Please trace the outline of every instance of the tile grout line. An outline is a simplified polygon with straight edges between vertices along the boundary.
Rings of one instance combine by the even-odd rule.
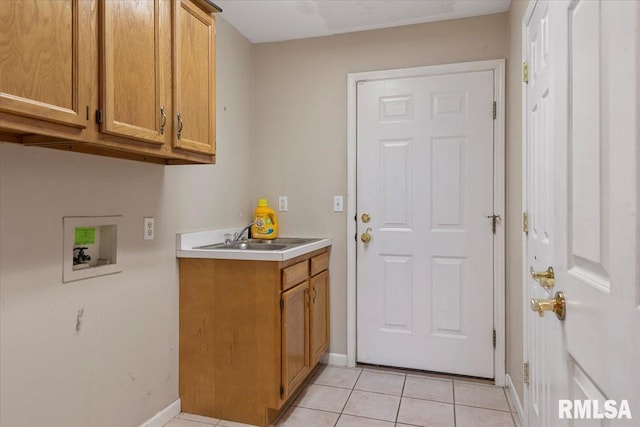
[[[469,408],[480,409],[497,412],[504,413],[511,413],[510,411],[506,411],[498,409],[485,407],[481,406],[477,406],[466,404],[456,404],[459,406],[467,407]]]
[[[458,426],[457,425],[456,408],[455,388],[455,381],[452,381],[453,403],[453,408],[454,412],[453,415],[454,427]]]
[[[395,420],[394,425],[398,423],[398,419],[404,393],[405,386],[406,384],[407,376],[405,373],[404,378],[402,388],[400,395],[400,398],[397,411],[396,412]]]
[[[364,370],[365,369],[360,369],[360,371],[357,378],[353,385],[345,402],[339,415],[334,424],[334,427],[335,427],[344,413],[344,411],[351,397],[356,385],[362,374]]]

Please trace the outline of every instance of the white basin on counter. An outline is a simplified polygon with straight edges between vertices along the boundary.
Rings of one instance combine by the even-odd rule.
[[[312,238],[282,237],[270,241],[253,239],[242,244],[238,243],[225,247],[223,234],[237,232],[239,228],[215,230],[177,234],[177,258],[200,258],[223,259],[278,261],[285,261],[331,245],[333,240],[325,238]]]

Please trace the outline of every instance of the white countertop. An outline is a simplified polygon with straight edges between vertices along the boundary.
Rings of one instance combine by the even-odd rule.
[[[222,259],[248,260],[271,261],[285,261],[310,252],[327,247],[332,245],[332,240],[327,238],[323,238],[313,242],[282,250],[267,251],[263,250],[236,249],[196,249],[200,247],[224,242],[224,233],[230,233],[237,232],[241,227],[231,229],[213,230],[178,234],[176,256],[179,258],[199,258]]]

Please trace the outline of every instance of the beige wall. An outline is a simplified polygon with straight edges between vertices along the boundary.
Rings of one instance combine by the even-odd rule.
[[[506,121],[507,135],[506,139],[507,171],[507,231],[507,269],[506,273],[507,291],[507,339],[509,344],[507,348],[507,371],[510,375],[521,400],[523,403],[523,330],[522,237],[522,123],[521,109],[522,77],[521,71],[522,55],[522,26],[522,18],[529,1],[513,0],[508,15],[509,37],[509,55],[507,63],[507,98]]]
[[[255,67],[255,99],[254,184],[252,188],[254,198],[267,197],[274,205],[278,195],[288,195],[290,211],[279,215],[282,234],[328,236],[334,239],[331,269],[331,353],[346,353],[347,332],[346,327],[346,238],[346,213],[332,213],[332,195],[346,195],[347,187],[347,87],[347,73],[491,59],[507,58],[509,51],[507,13],[479,17],[310,39],[256,45],[254,49]]]
[[[175,252],[175,234],[182,231],[241,225],[250,219],[250,169],[247,163],[251,151],[252,79],[251,44],[222,19],[218,18],[218,166],[167,167],[39,148],[0,143],[0,399],[0,426],[88,427],[138,426],[178,398],[178,285]],[[120,253],[124,271],[116,275],[65,284],[61,283],[62,217],[66,215],[123,214]],[[143,241],[142,227],[144,215],[156,217],[156,240]],[[83,313],[76,329],[80,309]]]

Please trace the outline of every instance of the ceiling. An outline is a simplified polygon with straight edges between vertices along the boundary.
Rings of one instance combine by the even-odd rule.
[[[508,10],[511,0],[214,0],[223,10],[222,17],[232,25],[253,43],[259,43],[297,39],[374,29],[445,20],[504,12]]]

